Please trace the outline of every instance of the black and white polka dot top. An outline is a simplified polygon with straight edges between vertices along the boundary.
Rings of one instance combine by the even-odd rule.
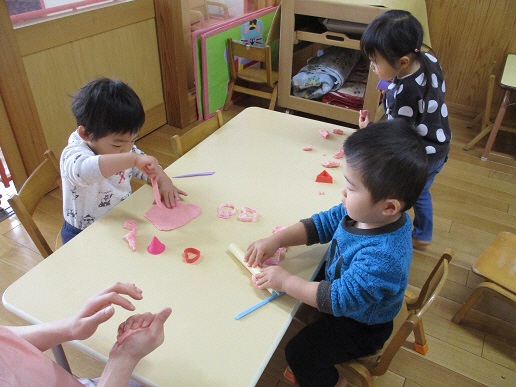
[[[423,69],[423,65],[414,73],[402,78],[394,78],[385,93],[385,103],[387,119],[402,118],[409,120],[414,126],[423,139],[429,162],[434,162],[443,158],[449,153],[450,141],[452,136],[448,121],[448,111],[445,102],[445,82],[440,65],[435,57],[425,52],[427,59],[426,64],[429,68],[431,73],[431,86],[425,97],[426,78]]]

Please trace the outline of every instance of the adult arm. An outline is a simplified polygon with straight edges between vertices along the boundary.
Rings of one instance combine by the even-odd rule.
[[[114,312],[113,304],[118,305],[126,309],[131,311],[135,309],[134,305],[121,294],[127,295],[136,300],[142,299],[142,291],[132,284],[120,283],[116,283],[90,298],[79,312],[75,315],[69,318],[49,323],[45,323],[28,326],[8,327],[7,328],[33,345],[41,351],[45,351],[59,344],[72,340],[83,340],[91,336],[96,330],[100,324],[106,321],[113,316]]]
[[[140,315],[133,315],[120,325],[118,335],[117,341],[110,352],[109,359],[103,372],[98,385],[100,387],[108,386],[110,387],[127,386],[131,377],[131,375],[138,362],[145,356],[161,345],[164,340],[164,324],[172,312],[171,308],[166,308],[156,314],[152,314],[148,313]]]

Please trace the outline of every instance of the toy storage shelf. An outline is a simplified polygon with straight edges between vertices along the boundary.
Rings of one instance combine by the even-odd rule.
[[[340,0],[283,0],[281,7],[281,25],[279,65],[280,78],[278,85],[278,106],[356,125],[359,118],[359,111],[340,107],[313,100],[297,97],[291,94],[291,79],[306,63],[307,59],[316,55],[317,50],[329,46],[336,46],[360,51],[360,35],[354,35],[327,31],[318,21],[319,17],[367,25],[377,16],[385,12],[388,8],[347,3]],[[383,114],[383,108],[379,103],[379,94],[376,88],[379,79],[373,72],[369,71],[363,109],[370,110],[372,122],[378,120]]]

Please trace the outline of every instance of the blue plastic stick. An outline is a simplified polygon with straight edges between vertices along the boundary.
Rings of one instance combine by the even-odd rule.
[[[251,307],[240,313],[235,316],[235,319],[238,320],[250,313],[252,312],[276,298],[285,294],[286,293],[282,292],[273,295],[263,300]]]

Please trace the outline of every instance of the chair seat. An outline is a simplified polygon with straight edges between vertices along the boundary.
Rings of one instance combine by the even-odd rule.
[[[516,293],[516,235],[508,232],[503,232],[498,235],[496,239],[479,258],[472,268],[475,273],[499,285],[513,293]]]
[[[256,83],[267,83],[267,77],[265,69],[261,69],[249,67],[240,71],[237,76],[240,79],[251,82]],[[278,79],[278,73],[273,71],[272,74],[272,82],[273,84],[277,83]]]

